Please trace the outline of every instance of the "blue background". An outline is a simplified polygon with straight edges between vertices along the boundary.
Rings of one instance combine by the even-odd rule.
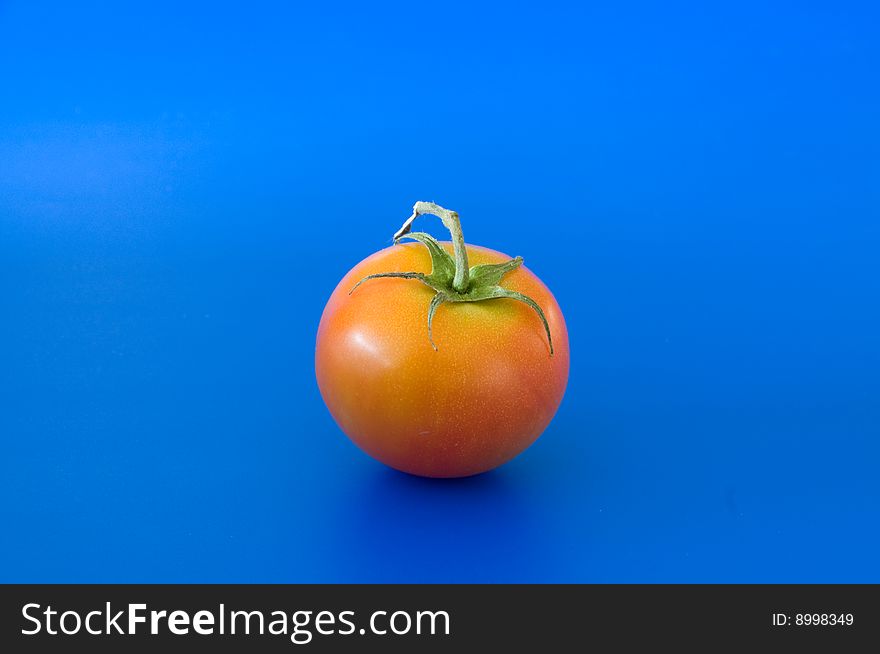
[[[1,3],[0,13],[0,580],[32,582],[580,581],[591,582],[880,582],[880,265],[880,45],[873,3],[743,2],[710,8],[704,3],[422,3],[185,5],[152,1],[130,5]],[[522,256],[554,291],[567,317],[573,357],[568,393],[552,425],[532,449],[494,473],[456,482],[421,480],[388,470],[357,450],[338,430],[320,400],[313,374],[314,337],[322,306],[344,272],[384,245],[419,198],[460,210],[468,241]],[[439,220],[423,225],[441,236]]]

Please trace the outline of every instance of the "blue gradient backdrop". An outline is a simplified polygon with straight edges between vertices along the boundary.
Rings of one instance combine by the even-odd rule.
[[[878,13],[871,3],[741,2],[713,8],[697,2],[537,3],[180,4],[0,2],[0,581],[125,582],[488,581],[687,582],[880,581],[880,107]],[[324,302],[347,268],[384,245],[416,199],[432,199],[461,211],[468,240],[523,257],[555,292],[569,322],[573,359],[569,389],[557,417],[539,442],[516,461],[491,474],[452,483],[422,480],[390,471],[359,452],[337,429],[319,397],[313,374],[314,335]]]

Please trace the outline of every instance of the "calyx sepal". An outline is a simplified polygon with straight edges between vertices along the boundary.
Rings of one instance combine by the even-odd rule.
[[[421,242],[429,251],[432,263],[431,274],[416,272],[392,272],[371,274],[363,278],[351,289],[350,294],[366,281],[378,278],[400,278],[417,280],[431,288],[436,292],[429,306],[427,319],[429,340],[434,350],[438,349],[433,339],[433,321],[437,308],[443,303],[477,302],[495,299],[512,299],[526,304],[538,314],[545,329],[551,357],[554,352],[549,324],[542,309],[535,300],[528,296],[512,290],[503,288],[499,284],[505,275],[522,265],[524,259],[520,256],[499,264],[479,264],[469,268],[465,244],[458,214],[430,202],[415,202],[412,214],[394,235],[393,240],[396,245],[404,238]],[[416,217],[427,214],[438,216],[452,236],[453,256],[448,253],[433,236],[423,232],[410,232],[411,226]]]

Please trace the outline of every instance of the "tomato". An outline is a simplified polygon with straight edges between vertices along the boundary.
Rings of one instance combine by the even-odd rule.
[[[461,477],[488,471],[510,460],[532,444],[548,426],[563,397],[569,372],[569,344],[563,315],[551,291],[530,271],[500,252],[464,243],[456,214],[448,211],[443,223],[451,222],[454,242],[439,244],[426,234],[410,234],[422,243],[398,243],[363,260],[340,281],[325,307],[318,329],[315,360],[317,380],[323,399],[340,428],[366,453],[397,470],[428,477]],[[415,213],[396,236],[402,237],[417,214],[446,212],[438,206],[417,202]],[[459,293],[451,280],[467,263],[474,264]],[[498,283],[485,285],[488,291],[476,288],[485,281]],[[434,311],[429,329],[429,310]]]

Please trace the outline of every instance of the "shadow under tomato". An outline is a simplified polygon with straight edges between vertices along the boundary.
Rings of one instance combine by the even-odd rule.
[[[412,476],[377,465],[367,467],[337,505],[332,542],[338,564],[331,581],[388,582],[460,582],[549,581],[556,577],[553,571],[557,545],[550,526],[535,501],[531,501],[527,480],[516,476],[514,469],[506,468],[463,479],[430,479]]]

